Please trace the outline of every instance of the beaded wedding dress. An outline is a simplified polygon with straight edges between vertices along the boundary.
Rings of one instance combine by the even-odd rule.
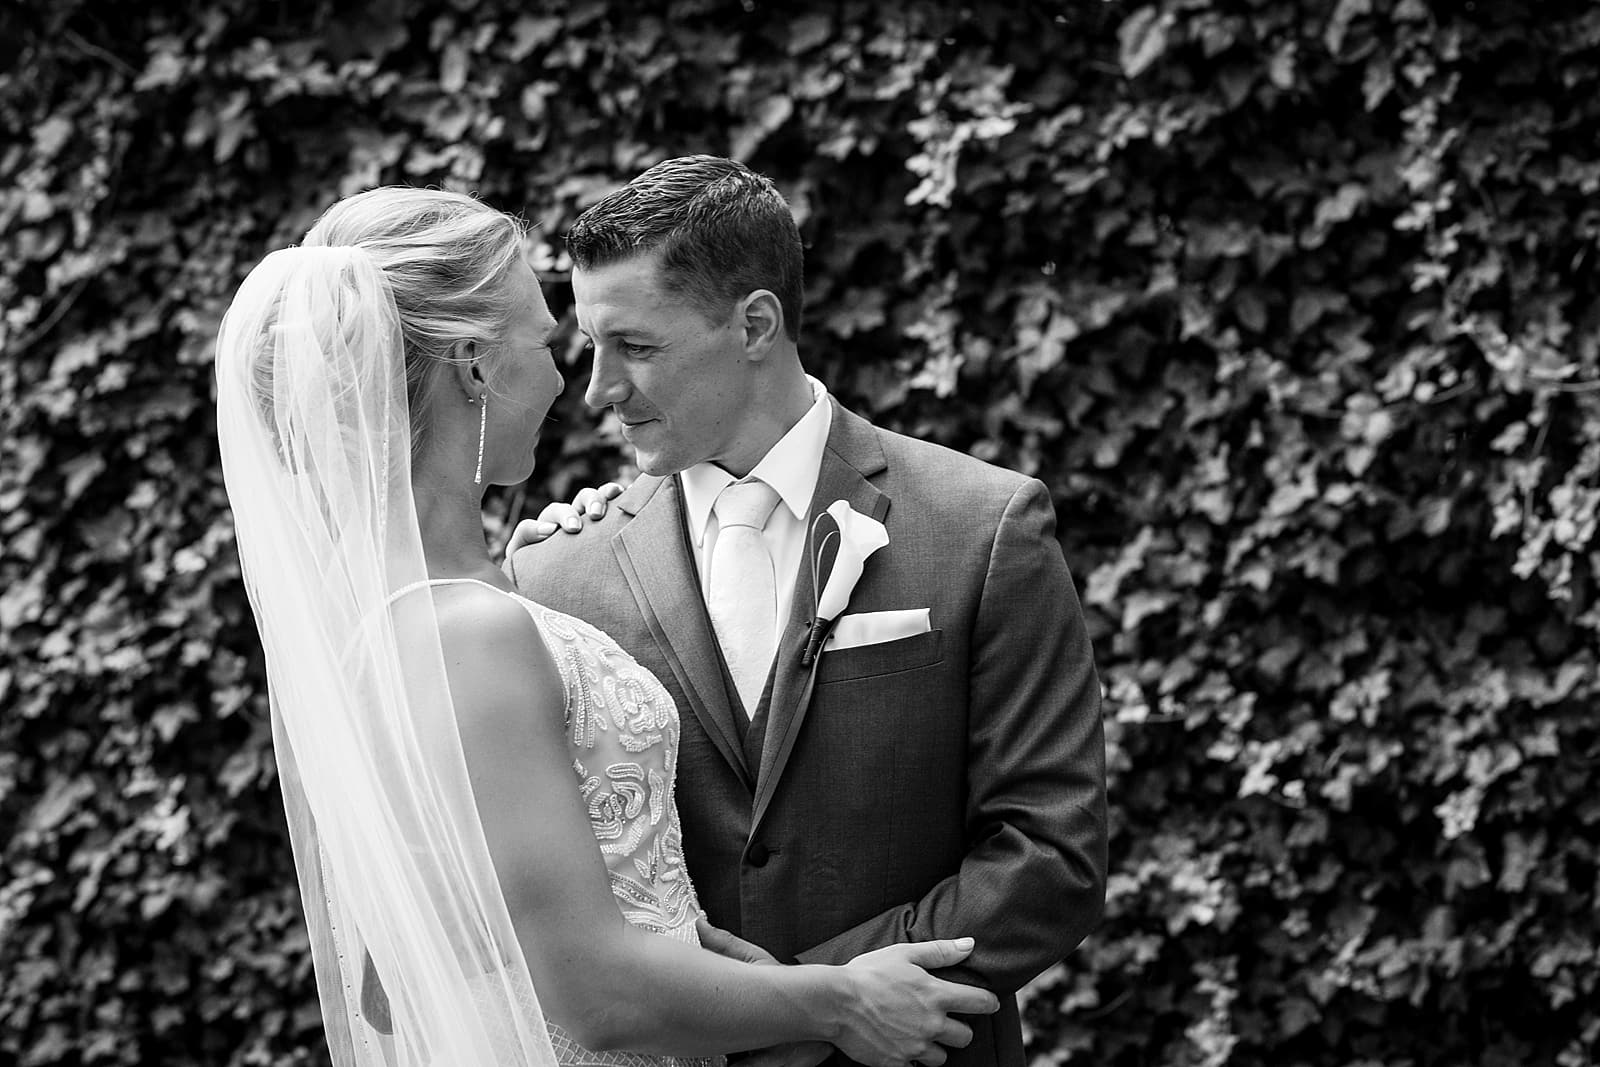
[[[612,892],[625,919],[637,928],[698,945],[696,921],[701,911],[683,860],[680,823],[674,797],[680,722],[674,702],[659,680],[595,626],[496,588],[525,607],[557,663],[565,694],[565,730],[572,756],[575,788],[580,792],[608,871]],[[587,1050],[554,1023],[548,1025],[558,1062],[573,1067],[713,1067],[723,1058],[680,1058]],[[444,579],[427,582],[433,587],[456,584],[490,585],[471,579]]]

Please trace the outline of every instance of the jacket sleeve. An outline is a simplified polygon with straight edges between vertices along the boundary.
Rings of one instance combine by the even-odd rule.
[[[967,936],[977,939],[974,954],[948,976],[985,986],[999,994],[1012,993],[1073,949],[1099,921],[1104,903],[1107,834],[1104,745],[1099,686],[1079,601],[1054,532],[1054,511],[1044,484],[1030,478],[1007,501],[997,527],[974,624],[969,664],[970,710],[967,744],[966,839],[972,843],[958,870],[919,899],[892,908],[798,955],[799,962],[838,963],[890,943]]]

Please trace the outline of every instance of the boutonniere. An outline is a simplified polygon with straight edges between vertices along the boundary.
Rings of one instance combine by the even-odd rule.
[[[810,666],[816,658],[825,639],[845,607],[863,572],[865,560],[889,542],[886,526],[874,518],[855,511],[846,500],[839,499],[813,522],[811,530],[811,553],[815,614],[802,659],[802,665]]]

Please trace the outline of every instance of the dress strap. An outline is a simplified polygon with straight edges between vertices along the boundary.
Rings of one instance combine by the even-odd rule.
[[[392,592],[385,600],[385,604],[392,603],[407,594],[418,589],[441,585],[460,584],[464,583],[480,585],[508,596],[518,596],[510,591],[502,589],[480,579],[467,577],[439,578],[425,579],[410,583]]]

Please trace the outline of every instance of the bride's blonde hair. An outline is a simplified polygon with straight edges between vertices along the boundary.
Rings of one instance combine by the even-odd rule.
[[[407,390],[414,450],[426,434],[424,398],[434,372],[442,365],[457,362],[451,351],[461,341],[471,341],[481,354],[498,351],[515,310],[515,294],[508,283],[514,266],[521,260],[524,228],[519,220],[462,193],[391,185],[352,195],[332,205],[305,236],[301,246],[354,246],[366,252],[385,278],[398,311],[404,348]]]

